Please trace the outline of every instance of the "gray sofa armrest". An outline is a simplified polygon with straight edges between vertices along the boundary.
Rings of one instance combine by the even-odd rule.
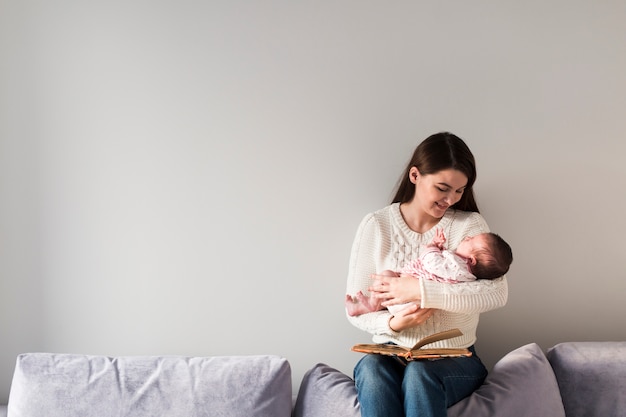
[[[123,415],[131,415],[135,417],[182,417],[237,416],[290,417],[292,405],[291,370],[287,360],[276,356],[247,356],[191,358],[187,357],[112,357],[41,353],[19,355],[9,395],[8,410],[11,417],[115,417]]]
[[[626,342],[569,342],[556,345],[548,350],[546,355],[553,369],[557,379],[567,417],[603,417],[624,415],[626,408]]]

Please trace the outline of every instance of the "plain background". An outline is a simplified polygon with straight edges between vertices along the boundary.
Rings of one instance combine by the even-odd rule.
[[[305,371],[321,361],[350,374],[360,355],[349,351],[351,344],[370,340],[346,322],[343,306],[348,260],[355,231],[364,214],[388,204],[397,180],[416,145],[430,134],[447,129],[465,139],[478,160],[477,199],[490,228],[504,236],[514,248],[515,260],[509,275],[510,297],[506,307],[481,316],[478,348],[489,367],[509,350],[533,341],[545,349],[559,342],[577,340],[625,340],[626,174],[626,4],[623,0],[481,1],[278,1],[3,0],[0,7],[0,402],[6,402],[16,355],[27,350],[113,355],[185,355],[278,354],[290,359],[296,390]]]

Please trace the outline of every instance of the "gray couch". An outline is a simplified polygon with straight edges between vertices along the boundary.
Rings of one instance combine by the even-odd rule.
[[[19,355],[9,396],[8,417],[106,417],[110,416],[149,417],[167,416],[178,417],[222,416],[299,417],[361,417],[353,379],[326,364],[317,364],[304,375],[292,408],[291,369],[286,359],[274,356],[192,358],[186,357],[116,357],[37,353]],[[448,417],[626,417],[626,342],[570,342],[556,345],[545,353],[535,344],[525,345],[507,354],[494,366],[485,382],[474,394],[449,408]],[[0,407],[0,417],[5,417],[7,409]]]
[[[17,360],[8,400],[8,415],[12,417],[196,417],[215,417],[219,416],[248,417],[252,416],[285,417],[290,415],[292,407],[291,369],[286,359],[275,356],[211,357],[115,357],[37,353],[20,355]]]
[[[537,344],[528,344],[509,353],[496,363],[482,386],[469,397],[447,409],[450,417],[626,417],[626,342],[573,342],[558,344],[544,353]],[[306,373],[300,386],[293,417],[326,417],[330,416],[359,417],[360,413],[353,380],[348,376],[325,364],[318,364]]]

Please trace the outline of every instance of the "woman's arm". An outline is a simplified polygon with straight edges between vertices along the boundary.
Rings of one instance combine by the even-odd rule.
[[[370,276],[376,272],[378,261],[380,257],[382,236],[380,226],[373,214],[368,214],[362,221],[359,226],[352,246],[346,290],[348,294],[353,295],[361,291],[366,294],[368,293],[368,288],[371,282]],[[351,316],[347,315],[349,321],[356,327],[371,334],[389,334],[393,333],[389,326],[390,313],[386,310],[355,316]]]
[[[377,270],[383,270],[386,256],[388,256],[390,237],[390,226],[385,224],[380,225],[379,221],[384,223],[385,218],[378,218],[373,215],[369,215],[364,218],[359,227],[354,241],[350,261],[347,288],[347,294],[353,295],[360,291],[367,293]],[[358,328],[374,335],[395,337],[402,330],[422,324],[432,315],[432,311],[428,309],[423,309],[416,306],[410,306],[393,316],[386,310],[355,316],[347,315],[349,321]],[[412,290],[418,293],[418,300],[420,288],[418,281],[410,277]]]
[[[485,312],[502,307],[506,304],[508,296],[508,284],[505,276],[494,280],[478,280],[471,282],[447,283],[425,280],[420,280],[421,286],[421,306],[424,308],[435,308],[448,311],[468,314]]]

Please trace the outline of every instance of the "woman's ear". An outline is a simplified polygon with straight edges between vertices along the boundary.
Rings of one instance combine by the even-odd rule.
[[[409,172],[409,177],[410,181],[415,185],[420,175],[419,170],[416,168],[418,167],[412,166]]]

